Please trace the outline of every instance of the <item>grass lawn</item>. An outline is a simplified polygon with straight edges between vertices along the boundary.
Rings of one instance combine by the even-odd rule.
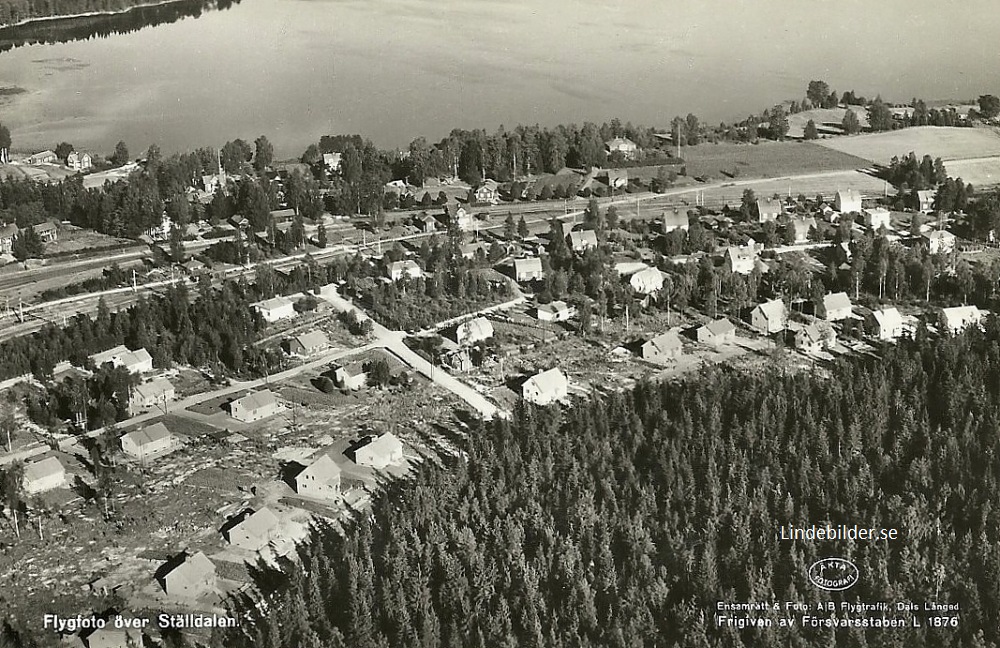
[[[714,180],[779,177],[788,175],[841,170],[850,170],[870,166],[867,160],[811,143],[787,141],[783,142],[762,142],[756,145],[727,143],[703,144],[691,147],[682,147],[681,152],[689,177],[706,176]]]
[[[825,139],[820,142],[820,146],[863,158],[878,163],[888,163],[894,155],[901,157],[913,151],[919,158],[926,154],[946,160],[1000,156],[1000,137],[994,129],[985,128],[937,127],[927,126],[908,128],[889,132]]]

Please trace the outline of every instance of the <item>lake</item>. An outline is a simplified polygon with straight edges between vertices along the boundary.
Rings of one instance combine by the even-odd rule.
[[[972,98],[984,93],[999,94],[995,73],[1000,57],[1000,23],[989,0],[969,0],[960,11],[935,0],[742,1],[710,0],[567,0],[490,2],[481,0],[244,0],[227,8],[179,15],[130,32],[60,43],[21,45],[0,53],[0,121],[11,128],[15,149],[53,148],[60,140],[107,154],[121,138],[135,154],[155,142],[166,152],[221,145],[229,139],[267,134],[280,156],[296,156],[323,134],[359,132],[384,147],[402,147],[419,134],[436,141],[453,128],[497,128],[500,124],[605,121],[617,116],[624,121],[665,126],[674,115],[693,112],[711,123],[742,118],[782,99],[802,99],[809,79],[822,78],[840,92],[852,88],[866,97],[879,92],[888,100]]]

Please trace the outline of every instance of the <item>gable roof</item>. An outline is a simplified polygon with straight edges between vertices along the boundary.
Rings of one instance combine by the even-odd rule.
[[[45,479],[45,478],[65,473],[65,470],[58,458],[52,456],[40,461],[25,464],[24,469],[24,479],[28,482],[33,482]]]
[[[136,394],[146,400],[155,398],[169,391],[175,390],[173,386],[166,378],[157,378],[149,382],[141,384],[135,387]]]
[[[190,556],[187,556],[183,562],[166,574],[166,577],[176,582],[178,579],[191,584],[201,581],[203,576],[207,574],[214,574],[216,569],[214,565],[203,552],[200,551]]]
[[[308,349],[327,345],[329,343],[329,339],[323,331],[319,330],[313,330],[306,333],[300,334],[294,337],[294,338],[303,348]]]
[[[689,219],[687,213],[675,208],[664,212],[662,218],[663,228],[685,228],[689,226]]]
[[[841,202],[849,201],[851,202],[860,201],[862,198],[860,192],[855,189],[848,189],[846,190],[841,190],[837,191],[836,196]]]
[[[341,470],[334,460],[327,454],[322,454],[296,476],[296,480],[309,476],[315,477],[319,481],[324,482],[339,478]]]
[[[155,424],[129,433],[125,435],[132,443],[138,447],[143,447],[164,439],[172,437],[170,431],[161,421]]]
[[[918,198],[921,203],[935,200],[936,190],[919,190],[917,192]]]
[[[598,242],[595,230],[581,230],[579,231],[573,231],[568,234],[574,247],[581,245],[591,245],[596,246]]]
[[[292,300],[284,296],[279,296],[258,302],[253,305],[262,310],[274,310],[293,305]]]
[[[362,447],[374,454],[379,456],[390,454],[394,450],[402,446],[401,440],[391,432],[387,432],[369,441],[369,442]]]
[[[784,314],[784,304],[782,300],[778,299],[774,299],[757,305],[754,309],[759,311],[764,315],[766,319],[771,320],[771,319],[780,320]]]
[[[541,304],[537,306],[537,310],[548,312],[553,314],[566,311],[571,307],[565,302],[560,300],[556,300],[546,304]]]
[[[736,329],[735,325],[727,318],[724,317],[708,323],[702,327],[713,335],[718,336],[724,335],[735,331]]]
[[[643,346],[652,345],[659,353],[664,353],[681,348],[683,345],[676,329],[671,329],[647,341]]]
[[[827,312],[845,309],[851,310],[852,304],[848,296],[845,292],[838,292],[836,293],[828,293],[823,298],[823,305]]]
[[[825,337],[821,329],[815,324],[815,323],[811,323],[795,332],[795,336],[797,340],[801,337],[807,342],[816,343],[822,343]]]
[[[932,230],[934,231],[926,232],[922,233],[921,236],[929,240],[951,240],[957,238],[953,234],[946,230]]]
[[[275,405],[278,403],[276,396],[269,390],[262,390],[264,391],[252,392],[234,401],[233,403],[239,403],[239,405],[249,410],[256,410]]]
[[[771,214],[781,214],[783,209],[780,201],[772,198],[762,198],[757,200],[757,207],[760,215]]]
[[[881,329],[895,329],[902,326],[902,317],[898,310],[894,307],[873,311],[873,316]]]
[[[529,378],[524,385],[533,384],[540,393],[548,393],[550,394],[568,386],[568,378],[557,368],[553,368],[539,373]]]
[[[628,148],[633,148],[638,146],[634,142],[627,138],[617,137],[610,140],[605,143],[606,146],[611,149],[615,149],[623,147]]]
[[[530,257],[528,258],[515,259],[514,262],[515,272],[519,273],[524,272],[537,272],[542,270],[542,262],[540,257]]]
[[[464,332],[464,336],[476,339],[484,339],[494,336],[494,328],[491,322],[484,317],[478,317],[459,324],[456,328],[456,332]]]
[[[279,521],[276,515],[267,507],[263,507],[247,517],[233,528],[238,528],[250,535],[259,538],[265,537],[271,529],[278,525]]]

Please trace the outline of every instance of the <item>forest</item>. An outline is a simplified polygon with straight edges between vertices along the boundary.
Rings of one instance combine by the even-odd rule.
[[[12,43],[31,42],[59,42],[115,33],[126,33],[146,26],[175,21],[182,16],[191,15],[197,16],[204,10],[215,8],[224,9],[234,4],[238,4],[240,0],[182,0],[160,7],[155,0],[0,0],[0,41],[6,50]],[[19,23],[41,18],[66,17],[91,13],[122,14],[111,16],[90,17],[79,19],[29,25],[16,29],[12,27]],[[141,11],[128,11],[137,8]]]
[[[480,424],[468,437],[461,457],[423,468],[410,482],[394,484],[344,536],[321,528],[301,551],[301,566],[279,573],[262,570],[259,581],[271,598],[270,609],[214,645],[287,647],[532,646],[551,648],[597,646],[771,646],[988,647],[1000,642],[1000,515],[994,498],[1000,483],[1000,404],[992,395],[1000,381],[1000,327],[992,318],[986,331],[883,348],[881,357],[852,357],[810,374],[773,367],[756,371],[714,368],[688,381],[640,384],[630,393],[600,393],[567,409],[522,407],[511,420]],[[887,630],[715,627],[715,602],[720,601],[940,601],[960,604],[960,627]],[[899,528],[900,540],[886,542],[778,540],[779,527],[829,523]],[[815,589],[805,577],[806,566],[827,555],[845,556],[859,566],[860,582],[844,593]]]

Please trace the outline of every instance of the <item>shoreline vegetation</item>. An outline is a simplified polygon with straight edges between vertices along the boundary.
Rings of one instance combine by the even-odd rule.
[[[16,22],[8,23],[0,23],[0,35],[7,30],[23,27],[30,27],[63,20],[70,21],[85,18],[118,16],[127,14],[141,9],[182,3],[188,0],[155,0],[150,2],[138,2],[122,9],[90,11],[67,14],[58,14],[46,15],[22,19]]]

